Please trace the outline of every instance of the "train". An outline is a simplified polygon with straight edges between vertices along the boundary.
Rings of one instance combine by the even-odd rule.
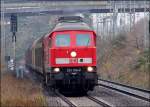
[[[42,76],[44,84],[49,87],[53,87],[62,90],[60,89],[78,90],[84,92],[92,91],[94,88],[98,83],[97,67],[96,66],[97,62],[96,53],[96,34],[92,28],[85,22],[84,23],[84,18],[83,18],[79,16],[61,16],[63,17],[59,17],[56,26],[45,35],[41,37],[36,39],[26,52],[25,56],[26,62],[26,66],[31,69],[32,69]]]

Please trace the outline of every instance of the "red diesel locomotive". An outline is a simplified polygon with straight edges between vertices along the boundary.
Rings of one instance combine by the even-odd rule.
[[[93,90],[94,86],[97,85],[98,77],[97,78],[96,65],[96,35],[94,31],[84,22],[79,17],[74,19],[69,17],[71,20],[68,19],[68,17],[60,17],[59,22],[51,32],[44,36],[34,41],[33,45],[27,50],[26,55],[26,65],[42,75],[44,77],[44,81],[46,85],[55,87],[59,89],[63,89],[67,88],[83,90],[85,93],[89,90]]]

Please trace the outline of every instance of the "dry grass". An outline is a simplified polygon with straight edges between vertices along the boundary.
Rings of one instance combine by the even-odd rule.
[[[11,107],[15,106],[14,107],[18,106],[20,107],[24,106],[25,107],[29,106],[32,107],[45,106],[47,105],[46,100],[42,92],[42,88],[39,86],[38,86],[31,81],[32,80],[24,79],[16,79],[12,74],[8,73],[4,75],[1,78],[1,107]]]
[[[134,63],[136,63],[137,59],[141,56],[140,52],[142,52],[142,50],[138,50],[133,47],[127,46],[126,48],[120,49],[113,49],[112,56],[106,59],[105,61],[101,66],[98,73],[103,78],[115,81],[129,85],[138,87],[148,89],[150,89],[149,82],[150,77],[149,73],[150,73],[148,70],[146,71],[143,69],[133,69]],[[108,53],[109,54],[108,52],[106,55],[106,57]]]

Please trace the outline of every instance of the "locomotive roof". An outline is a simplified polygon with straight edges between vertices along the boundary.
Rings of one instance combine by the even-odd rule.
[[[56,31],[71,30],[82,30],[93,31],[93,29],[87,24],[85,22],[71,23],[67,22],[69,23],[63,22],[59,23],[54,27],[55,28],[43,37],[45,38],[49,36],[50,36],[51,33]],[[38,38],[37,38],[33,43],[31,47],[31,48],[35,47],[35,46],[38,42],[38,41],[42,40],[43,36]]]
[[[87,24],[83,22],[71,23],[61,22],[63,23],[58,23],[55,28],[54,28],[52,32],[56,31],[67,30],[92,30]]]
[[[58,22],[71,22],[69,21],[73,22],[71,21],[76,22],[84,22],[82,17],[78,16],[63,16],[58,18]]]
[[[84,22],[63,22],[59,23],[55,26],[53,30],[52,30],[47,34],[43,37],[47,37],[51,35],[50,34],[56,31],[60,31],[71,30],[82,30],[93,31],[93,30],[89,25]]]

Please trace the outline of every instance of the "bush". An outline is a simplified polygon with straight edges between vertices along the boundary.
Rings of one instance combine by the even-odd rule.
[[[150,50],[145,50],[141,55],[137,61],[134,67],[136,69],[140,69],[142,71],[149,71],[148,68],[150,65],[150,59],[149,61],[150,57]]]
[[[114,48],[124,48],[125,46],[126,39],[126,35],[123,33],[118,34],[112,41],[112,44]]]

